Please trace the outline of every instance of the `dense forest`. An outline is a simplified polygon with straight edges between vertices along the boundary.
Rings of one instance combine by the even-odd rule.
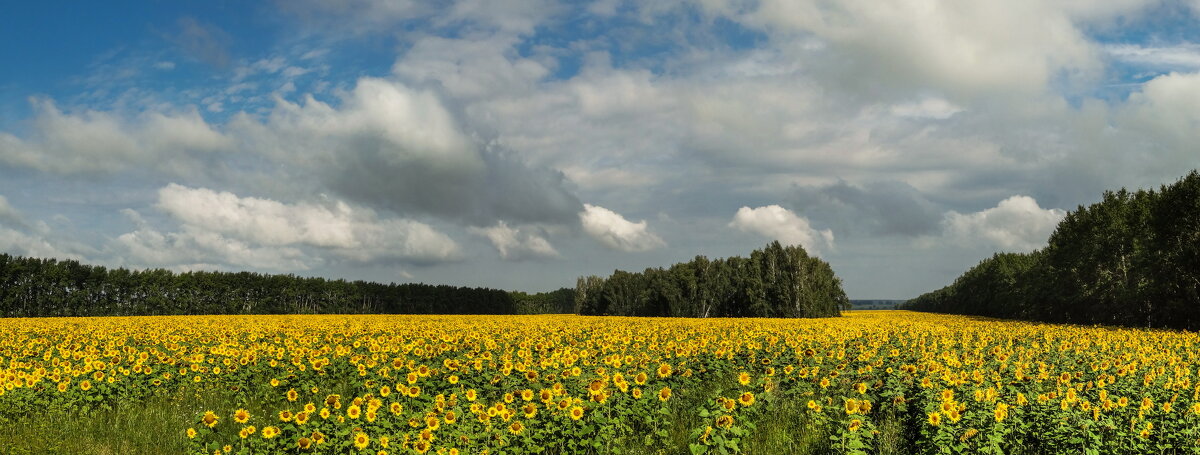
[[[777,240],[760,250],[753,251],[748,258],[736,257],[711,260],[699,255],[690,262],[676,264],[668,268],[649,268],[638,274],[617,270],[609,277],[588,276],[579,278],[575,289],[576,313],[586,315],[716,317],[823,317],[836,316],[850,304],[837,277],[827,262],[809,256],[801,246],[782,246]]]
[[[1200,329],[1200,174],[1193,171],[1175,183],[1152,190],[1106,192],[1100,202],[1073,210],[1060,222],[1044,249],[1027,254],[1003,253],[984,260],[955,280],[953,284],[908,301],[903,307],[911,310],[966,314],[1053,322]]]
[[[175,273],[159,269],[148,270],[108,269],[71,260],[37,259],[0,254],[0,316],[17,317],[206,314],[349,313],[450,314],[514,314],[522,311],[512,294],[501,290],[420,284],[392,284],[252,273],[200,272]],[[541,294],[522,294],[524,305],[540,304]]]

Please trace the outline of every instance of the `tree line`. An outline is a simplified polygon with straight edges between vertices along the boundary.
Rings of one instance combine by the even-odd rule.
[[[707,317],[823,317],[838,316],[840,311],[849,307],[849,302],[841,286],[841,282],[827,262],[811,256],[800,246],[783,246],[777,240],[762,249],[753,251],[748,258],[738,257],[710,260],[703,256],[665,268],[648,268],[641,273],[616,270],[609,277],[589,276],[578,278],[575,290],[575,312],[584,315]]]
[[[1059,223],[1045,248],[1031,253],[1003,253],[984,260],[958,278],[950,285],[906,302],[905,309],[1066,323],[1103,324],[1200,330],[1200,173],[1193,171],[1175,183],[1151,190],[1105,192],[1100,202],[1072,211]]]
[[[0,316],[15,317],[214,314],[353,313],[430,314],[515,314],[520,310],[512,295],[504,290],[421,284],[386,284],[246,272],[213,272],[201,271],[178,273],[160,269],[133,270],[82,264],[73,260],[40,259],[0,254]]]

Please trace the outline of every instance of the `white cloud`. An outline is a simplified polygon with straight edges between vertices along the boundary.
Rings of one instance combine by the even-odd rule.
[[[808,220],[778,205],[771,205],[754,208],[744,206],[739,209],[728,226],[744,232],[750,232],[779,241],[786,245],[800,245],[813,255],[817,255],[834,247],[834,236],[831,230],[817,230],[811,226]]]
[[[62,174],[115,172],[132,168],[149,167],[171,172],[186,173],[200,170],[195,161],[208,153],[225,149],[233,144],[232,140],[208,124],[195,109],[172,113],[148,111],[128,120],[112,112],[88,110],[77,113],[64,113],[51,100],[33,98],[31,102],[34,113],[32,137],[24,139],[5,133],[0,135],[0,163]],[[179,163],[180,159],[195,165],[190,167]]]
[[[19,211],[12,207],[4,196],[0,194],[0,225],[6,225],[16,227],[24,227],[25,223]]]
[[[171,184],[159,190],[157,207],[182,224],[183,231],[179,238],[184,238],[201,247],[211,247],[217,251],[236,249],[253,250],[260,247],[274,247],[287,254],[279,258],[295,257],[289,249],[308,247],[322,248],[347,259],[366,262],[390,259],[413,262],[441,262],[457,260],[461,255],[460,247],[450,238],[424,223],[402,219],[381,219],[371,210],[353,208],[341,201],[288,204],[268,199],[241,197],[231,193]],[[163,241],[148,232],[145,239],[154,242]]]
[[[829,63],[839,77],[849,76],[845,83],[872,81],[894,89],[935,88],[962,97],[992,96],[1008,94],[1033,95],[1041,93],[1051,81],[1060,76],[1091,78],[1103,68],[1097,48],[1082,31],[1082,24],[1103,21],[1149,4],[1147,0],[1129,0],[1106,2],[1048,2],[1037,0],[1016,0],[1001,3],[909,0],[853,0],[834,2],[811,0],[768,0],[742,18],[745,23],[773,31],[777,40],[795,39],[796,34],[814,36],[828,44],[831,50]]]
[[[953,104],[942,98],[934,97],[927,97],[917,102],[897,104],[892,106],[890,110],[892,114],[900,117],[936,119],[941,120],[946,119],[963,110],[962,108]]]
[[[546,238],[534,232],[530,232],[531,228],[517,228],[509,227],[504,221],[500,221],[495,226],[483,228],[472,227],[467,230],[472,233],[487,238],[497,250],[502,258],[508,260],[517,260],[537,258],[549,258],[558,257],[559,253],[552,246]]]
[[[425,37],[416,42],[393,66],[393,73],[408,80],[426,84],[436,83],[444,87],[450,95],[463,99],[477,99],[526,94],[536,89],[535,83],[547,75],[550,70],[542,62],[519,56],[514,47],[518,42],[517,38],[500,36],[475,39],[452,39],[437,37]]]
[[[584,204],[584,211],[580,212],[579,216],[584,232],[604,245],[610,248],[628,252],[646,251],[666,246],[665,242],[655,234],[649,231],[647,222],[643,220],[635,223],[629,221],[619,214],[608,209],[590,204]]]
[[[1103,47],[1105,53],[1114,58],[1129,63],[1159,69],[1195,70],[1200,69],[1200,45],[1194,44],[1184,44],[1166,47],[1144,46],[1133,44],[1111,44]]]
[[[238,268],[252,268],[279,271],[306,270],[320,258],[311,258],[297,247],[257,246],[213,232],[186,226],[179,232],[162,232],[145,224],[133,231],[120,235],[113,242],[114,250],[119,252],[119,263],[134,267],[164,267],[176,270],[185,270],[209,268],[219,268],[223,265]]]
[[[83,260],[80,255],[65,251],[57,247],[46,238],[38,233],[30,233],[8,228],[0,225],[0,252],[30,257]]]
[[[964,214],[954,211],[947,212],[943,220],[944,235],[962,245],[976,245],[980,242],[985,242],[992,246],[1011,251],[1027,252],[1044,246],[1057,225],[1067,213],[1060,209],[1042,209],[1032,197],[1017,195],[1003,200],[995,207],[972,213]]]

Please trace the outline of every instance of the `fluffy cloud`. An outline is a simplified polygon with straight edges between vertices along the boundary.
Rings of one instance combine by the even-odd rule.
[[[861,186],[842,181],[827,185],[796,186],[792,206],[821,225],[837,227],[840,232],[852,232],[869,235],[890,235],[914,237],[939,231],[942,211],[919,191],[907,183],[895,181],[874,182]]]
[[[834,247],[834,236],[831,230],[826,229],[819,231],[811,227],[808,220],[778,205],[770,205],[754,208],[743,206],[736,213],[729,226],[744,232],[750,232],[779,241],[786,245],[800,245],[812,254],[817,255]]]
[[[255,246],[244,241],[194,227],[185,226],[178,232],[162,232],[141,222],[136,230],[118,236],[112,243],[112,249],[120,254],[117,264],[135,267],[163,267],[176,270],[211,269],[228,267],[280,271],[307,270],[318,258],[311,258],[297,247]],[[135,219],[140,219],[140,214],[128,210],[127,215]]]
[[[311,176],[335,192],[357,202],[403,214],[419,213],[479,225],[503,219],[518,222],[549,223],[572,223],[581,203],[568,188],[561,172],[542,167],[529,166],[516,155],[499,145],[486,143],[465,131],[457,118],[434,91],[413,88],[392,80],[361,78],[352,91],[345,93],[338,108],[309,97],[300,105],[280,99],[265,123],[241,116],[233,128],[251,150],[269,155],[274,162],[287,163],[301,179]]]
[[[578,214],[584,232],[607,247],[618,250],[629,252],[645,251],[667,246],[665,242],[655,234],[649,231],[647,222],[643,220],[635,223],[629,221],[621,215],[606,208],[584,203],[584,210]]]
[[[1003,200],[995,207],[972,213],[964,214],[953,211],[947,212],[943,221],[946,236],[963,245],[974,245],[981,241],[998,248],[1011,251],[1028,252],[1045,245],[1049,236],[1067,213],[1060,209],[1042,209],[1032,197],[1016,195]]]
[[[18,227],[22,227],[26,224],[18,211],[9,204],[8,200],[4,196],[0,195],[0,225],[5,225]]]
[[[1109,2],[1046,2],[1035,0],[1010,1],[1002,4],[943,1],[897,0],[888,1],[858,0],[831,2],[811,0],[768,0],[744,14],[744,23],[773,30],[784,40],[795,34],[815,37],[828,48],[819,50],[829,56],[830,69],[841,75],[856,75],[839,83],[854,84],[855,90],[873,90],[862,82],[902,90],[936,88],[961,97],[993,96],[1014,92],[1027,95],[1041,93],[1053,79],[1060,77],[1094,77],[1102,67],[1097,48],[1082,31],[1084,24],[1099,23],[1149,4],[1144,0],[1128,0]]]
[[[503,259],[516,261],[516,260],[559,257],[559,253],[552,246],[546,238],[533,232],[531,228],[517,228],[509,227],[505,222],[501,221],[494,226],[485,228],[473,227],[468,229],[472,233],[487,238]]]
[[[402,219],[381,219],[371,210],[352,207],[341,201],[306,202],[288,204],[268,199],[240,197],[232,193],[172,184],[159,189],[156,207],[178,224],[178,229],[166,232],[149,224],[136,211],[125,211],[137,226],[134,231],[121,235],[114,240],[113,245],[133,266],[155,266],[192,268],[212,264],[280,271],[308,269],[334,258],[363,263],[386,261],[425,264],[459,260],[462,250],[452,239],[424,223]]]
[[[31,99],[34,115],[31,136],[25,139],[0,132],[0,163],[60,174],[109,173],[136,168],[148,167],[176,175],[185,175],[202,170],[201,164],[215,151],[225,150],[233,144],[232,140],[208,124],[194,109],[172,113],[149,111],[131,118],[124,118],[114,112],[87,110],[76,113],[64,113],[50,99]]]
[[[80,255],[59,248],[64,244],[69,242],[54,242],[47,238],[49,229],[42,223],[31,223],[17,210],[9,204],[7,198],[0,194],[0,252],[11,254],[27,256],[66,259],[83,259]]]
[[[401,219],[379,219],[372,210],[353,208],[341,201],[328,201],[324,204],[310,203],[285,204],[274,200],[238,196],[232,193],[199,188],[190,188],[173,184],[160,189],[157,207],[182,224],[187,232],[210,233],[254,246],[287,247],[309,246],[326,249],[348,259],[365,262],[390,259],[422,263],[450,261],[461,257],[460,247],[449,237],[420,222]]]

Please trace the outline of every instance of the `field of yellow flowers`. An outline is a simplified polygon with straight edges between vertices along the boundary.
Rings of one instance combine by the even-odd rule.
[[[1200,337],[1194,333],[1035,324],[894,311],[863,311],[832,319],[671,319],[547,316],[211,316],[0,320],[0,437],[47,414],[77,416],[72,422],[131,419],[168,401],[178,423],[165,434],[152,435],[162,453],[217,454],[320,453],[324,454],[727,453],[1200,453],[1200,381],[1196,380]],[[41,453],[36,437],[0,438],[0,453]]]

